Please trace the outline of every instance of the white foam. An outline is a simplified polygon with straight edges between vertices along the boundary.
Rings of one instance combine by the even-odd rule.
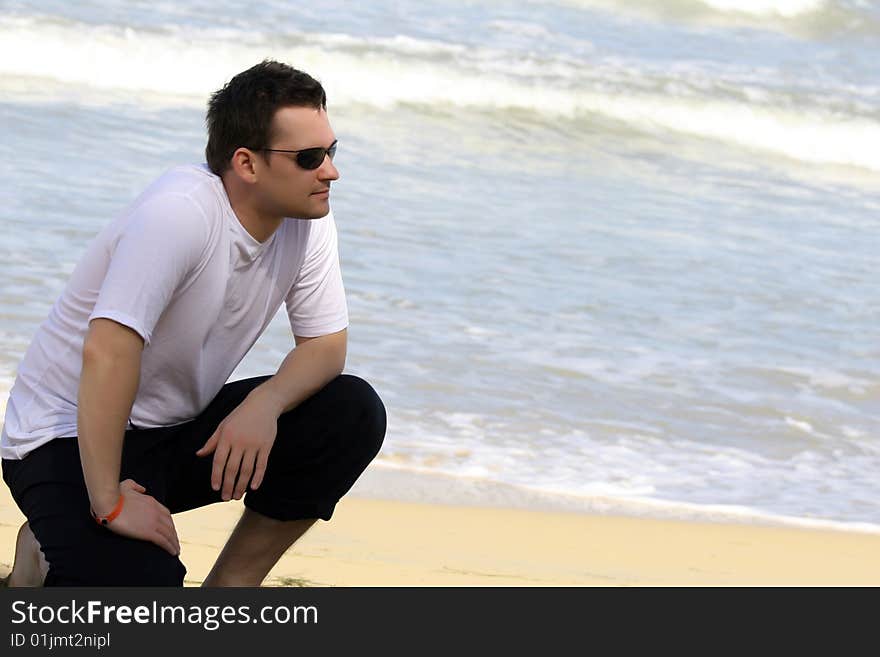
[[[862,505],[870,498],[868,474],[876,469],[878,453],[863,444],[864,440],[834,449],[834,437],[818,432],[807,419],[783,415],[785,424],[811,437],[806,443],[767,424],[766,446],[741,445],[736,434],[710,441],[700,434],[684,437],[665,430],[643,431],[599,418],[582,417],[582,428],[556,423],[552,414],[527,413],[504,417],[471,413],[434,411],[414,413],[396,409],[390,414],[386,442],[376,462],[407,470],[454,477],[466,476],[552,495],[566,496],[588,501],[591,509],[622,508],[634,503],[645,515],[656,515],[648,507],[656,504],[695,510],[681,515],[738,513],[735,509],[747,509],[745,515],[807,519],[805,523],[873,520]],[[790,443],[790,448],[772,448],[777,433]]]
[[[636,496],[605,495],[598,491],[594,494],[573,495],[569,492],[527,485],[520,485],[488,480],[480,476],[456,476],[423,468],[416,468],[378,462],[371,465],[350,492],[356,496],[445,504],[555,510],[605,515],[617,515],[677,520],[731,523],[880,534],[880,525],[866,522],[848,522],[770,513],[742,505],[700,504],[653,499]]]
[[[809,422],[797,420],[786,416],[785,419],[785,423],[790,426],[803,432],[809,434],[816,434],[812,426]]]
[[[240,70],[243,64],[253,65],[253,50],[215,33],[213,40],[206,38],[208,34],[183,36],[165,33],[141,33],[128,28],[71,24],[45,23],[36,18],[9,18],[0,20],[0,73],[7,76],[23,76],[53,79],[65,83],[79,84],[98,89],[152,92],[164,95],[197,98],[204,104],[208,93],[222,85],[230,72]]]
[[[696,0],[659,3],[654,0],[548,0],[560,4],[583,8],[595,7],[617,11],[626,11],[664,16],[670,15],[695,18],[699,18],[701,12],[709,11],[734,17],[748,17],[755,19],[776,17],[786,19],[795,19],[829,9],[827,0]],[[547,0],[533,0],[543,5]]]
[[[703,4],[717,11],[748,14],[755,16],[771,16],[775,15],[790,18],[818,12],[826,8],[826,0],[701,0]]]
[[[653,126],[695,136],[734,143],[749,149],[767,151],[806,162],[855,166],[880,171],[880,151],[868,145],[880,143],[880,126],[866,119],[854,118],[840,118],[820,113],[817,109],[797,111],[703,98],[688,99],[649,95],[596,96],[585,93],[581,99],[582,104],[613,118],[645,127]]]
[[[273,56],[315,73],[327,87],[332,106],[365,104],[388,109],[400,104],[455,107],[491,111],[523,110],[540,117],[588,118],[597,115],[628,124],[638,131],[671,132],[737,145],[757,152],[769,152],[809,163],[854,166],[880,172],[880,126],[870,118],[815,106],[784,107],[715,98],[711,79],[675,82],[666,94],[642,92],[663,80],[634,64],[607,63],[592,66],[563,59],[528,72],[525,62],[511,60],[512,54],[485,50],[463,53],[460,46],[400,37],[392,39],[363,39],[335,34],[322,41],[315,35],[302,35],[295,46],[279,45],[234,31],[203,30],[142,32],[114,27],[47,23],[34,19],[0,19],[0,85],[7,89],[35,77],[43,88],[47,79],[113,93],[116,100],[121,92],[135,102],[204,105],[208,95],[235,73],[264,58]],[[327,50],[327,43],[345,48]]]
[[[847,426],[844,426],[840,429],[845,437],[852,440],[857,440],[863,438],[867,435],[866,432],[859,429]]]
[[[581,9],[598,9],[613,15],[669,23],[693,24],[724,28],[746,27],[750,29],[779,32],[799,38],[814,39],[849,31],[876,35],[880,29],[875,6],[867,0],[667,0],[660,2],[653,0],[531,0],[537,4],[563,5]]]

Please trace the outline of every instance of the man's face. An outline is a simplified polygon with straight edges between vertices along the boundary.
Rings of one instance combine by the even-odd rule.
[[[262,151],[263,164],[260,168],[258,185],[261,204],[268,213],[278,216],[309,219],[321,218],[329,213],[330,183],[339,178],[339,173],[329,157],[325,156],[320,166],[311,170],[304,168],[297,163],[297,154]],[[324,110],[307,107],[285,107],[278,110],[273,118],[270,142],[267,148],[294,151],[318,147],[329,148],[336,139]]]

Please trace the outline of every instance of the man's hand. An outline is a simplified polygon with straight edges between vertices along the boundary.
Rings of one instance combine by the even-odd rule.
[[[180,546],[170,511],[153,497],[145,494],[146,489],[130,478],[119,483],[119,491],[125,500],[120,514],[105,527],[117,534],[154,543],[175,556],[180,554]],[[106,515],[111,509],[94,509],[100,515]]]
[[[201,457],[214,453],[211,485],[214,490],[220,490],[222,483],[222,500],[227,501],[232,498],[241,499],[249,482],[253,491],[261,484],[267,466],[269,454],[277,434],[277,420],[281,410],[277,401],[256,389],[223,420],[203,447],[195,453]]]

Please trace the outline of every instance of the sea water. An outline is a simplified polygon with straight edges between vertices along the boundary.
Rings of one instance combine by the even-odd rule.
[[[595,510],[799,521],[880,531],[880,294],[880,3],[855,0],[685,0],[403,1],[241,4],[222,0],[115,2],[0,1],[0,405],[4,402],[27,345],[92,237],[152,180],[174,164],[203,161],[205,99],[233,75],[269,56],[305,69],[324,82],[339,146],[333,200],[350,311],[348,371],[370,380],[387,404],[387,441],[371,470],[446,475],[448,482],[469,482],[474,504],[491,483]],[[232,378],[273,373],[293,342],[283,309]],[[410,484],[394,495],[444,499],[444,485],[429,494]]]

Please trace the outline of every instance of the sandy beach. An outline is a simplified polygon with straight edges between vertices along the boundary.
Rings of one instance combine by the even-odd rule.
[[[264,582],[265,586],[716,586],[771,585],[880,585],[880,534],[620,517],[563,512],[416,503],[349,496],[340,501],[332,521],[319,523],[282,558]],[[233,501],[175,516],[189,586],[199,586],[242,510],[242,503]],[[16,532],[23,519],[4,485],[0,490],[0,576],[11,568]]]

